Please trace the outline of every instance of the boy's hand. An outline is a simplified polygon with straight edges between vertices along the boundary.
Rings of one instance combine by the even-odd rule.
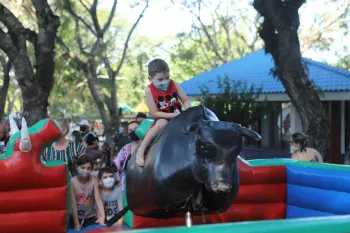
[[[100,225],[105,225],[104,221],[105,219],[104,215],[103,217],[102,215],[100,218],[95,221],[95,223],[99,224]]]
[[[180,113],[180,112],[177,108],[174,112],[175,116],[179,115]]]
[[[116,224],[116,226],[122,226],[123,224],[123,219],[122,218],[118,220]]]
[[[79,225],[75,225],[74,230],[76,231],[80,231],[81,230],[81,226],[78,224]]]

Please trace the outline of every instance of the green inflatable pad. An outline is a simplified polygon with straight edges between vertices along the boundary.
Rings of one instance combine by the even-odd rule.
[[[142,121],[140,125],[137,129],[135,133],[136,133],[136,135],[141,139],[139,140],[143,140],[145,135],[147,131],[153,123],[155,121],[150,119],[146,119]]]

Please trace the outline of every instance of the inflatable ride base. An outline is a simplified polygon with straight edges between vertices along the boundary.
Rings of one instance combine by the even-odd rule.
[[[350,232],[350,223],[344,220],[350,218],[350,197],[350,166],[301,162],[290,159],[273,159],[245,161],[240,156],[237,160],[240,177],[240,186],[238,195],[231,207],[225,213],[206,215],[206,223],[216,225],[192,226],[201,230],[209,228],[213,231],[216,227],[238,229],[250,226],[257,227],[256,231],[248,232],[260,232],[260,224],[269,228],[269,233],[275,227],[277,232],[288,232],[288,227],[283,227],[285,224],[302,229],[308,229],[314,231],[314,226],[319,225],[323,232]],[[129,211],[125,217],[125,221],[130,228],[151,228],[185,226],[184,218],[160,219],[146,218],[134,215]],[[202,217],[196,215],[193,219],[193,225],[202,225]],[[217,225],[217,223],[232,223],[230,224]],[[341,231],[347,226],[348,231]],[[267,220],[279,220],[277,221],[265,221]],[[233,223],[234,222],[245,222],[243,223]],[[328,228],[328,224],[333,227]]]
[[[203,225],[201,215],[193,218],[193,227],[185,227],[184,217],[165,219],[148,218],[136,216],[129,210],[124,219],[127,226],[119,227],[91,226],[81,231],[92,233],[129,231],[127,232],[167,232],[171,233],[184,232],[195,233],[224,232],[308,232],[331,233],[350,232],[350,166],[321,163],[307,163],[289,159],[273,159],[246,161],[239,157],[237,163],[239,169],[240,183],[238,195],[228,210],[223,213],[205,215],[207,224]],[[66,164],[56,161],[44,163],[40,160],[40,153],[44,147],[50,144],[61,135],[61,130],[55,121],[46,119],[39,122],[29,129],[30,149],[24,152],[19,149],[22,138],[20,130],[12,135],[5,155],[0,155],[0,206],[0,232],[7,233],[16,233],[20,232],[33,233],[67,233],[67,224],[69,209],[69,177]]]

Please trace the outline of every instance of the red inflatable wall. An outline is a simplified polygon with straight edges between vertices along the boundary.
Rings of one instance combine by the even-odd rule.
[[[0,159],[0,232],[9,233],[17,233],[21,232],[32,233],[66,233],[66,228],[67,196],[68,186],[66,170],[66,166],[64,165],[53,167],[47,167],[42,164],[40,158],[40,152],[44,144],[45,144],[61,135],[61,131],[52,120],[44,120],[40,131],[30,136],[32,147],[31,151],[26,153],[19,150],[20,137],[17,139],[13,147],[13,154],[8,158]]]
[[[206,215],[206,223],[210,224],[217,223],[244,221],[249,221],[273,219],[281,219],[285,218],[286,208],[286,171],[284,166],[276,166],[254,167],[249,166],[242,160],[238,158],[238,162],[240,178],[240,186],[238,195],[234,203],[225,213]],[[133,228],[146,228],[159,227],[180,226],[184,226],[184,218],[174,218],[166,220],[146,218],[133,215]],[[193,224],[202,224],[202,216],[195,216],[193,220]]]

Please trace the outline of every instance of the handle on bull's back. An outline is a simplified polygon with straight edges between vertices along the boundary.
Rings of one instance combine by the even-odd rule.
[[[129,207],[127,206],[125,207],[119,212],[110,219],[106,221],[106,225],[109,227],[115,224],[118,220],[124,216],[129,209]]]
[[[148,119],[146,119],[142,121],[138,128],[137,128],[135,132],[137,136],[138,136],[140,140],[143,140],[146,133],[152,124],[153,124],[154,120]]]

